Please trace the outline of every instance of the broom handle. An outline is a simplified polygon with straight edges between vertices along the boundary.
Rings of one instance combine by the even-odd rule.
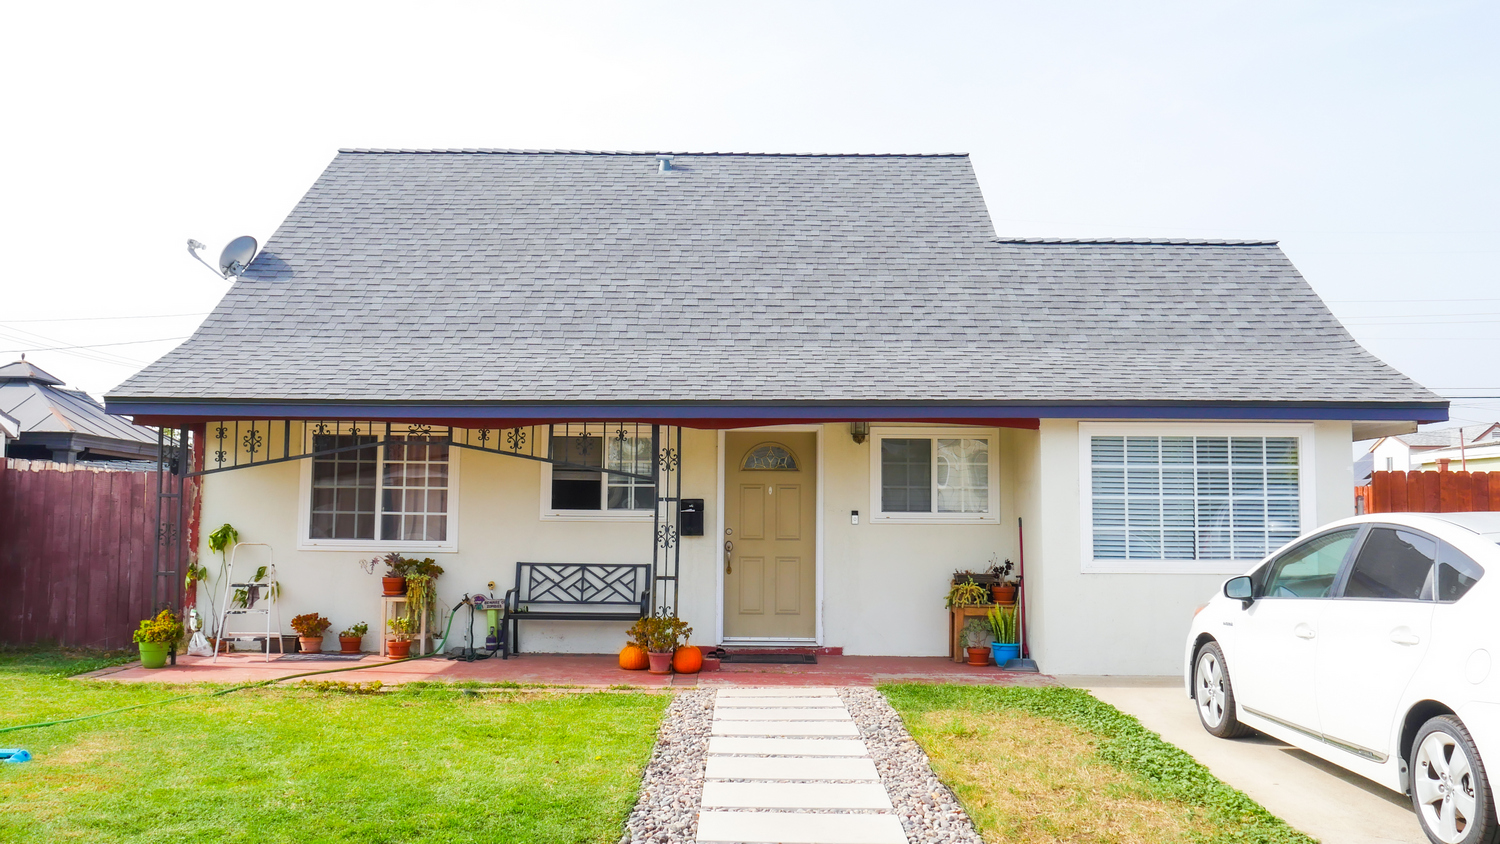
[[[1020,641],[1022,658],[1029,658],[1029,645],[1025,620],[1026,592],[1024,581],[1024,527],[1022,518],[1018,516],[1018,568],[1017,572],[1018,588],[1018,598],[1020,614],[1018,637]]]

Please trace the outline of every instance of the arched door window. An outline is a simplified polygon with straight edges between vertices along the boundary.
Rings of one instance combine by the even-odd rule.
[[[748,451],[741,465],[741,470],[800,471],[800,466],[796,457],[788,448],[779,443],[767,442],[755,446]]]

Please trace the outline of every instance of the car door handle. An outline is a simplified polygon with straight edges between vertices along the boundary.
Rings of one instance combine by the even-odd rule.
[[[1313,628],[1309,625],[1305,623],[1299,623],[1294,628],[1294,635],[1300,638],[1312,640],[1316,634]]]
[[[1390,635],[1390,641],[1399,645],[1408,646],[1416,645],[1420,642],[1420,638],[1408,628],[1401,627],[1393,630]]]

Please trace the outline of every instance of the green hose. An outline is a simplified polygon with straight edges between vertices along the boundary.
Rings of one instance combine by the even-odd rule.
[[[285,681],[326,674],[352,671],[436,657],[441,653],[435,645],[433,653],[380,663],[374,663],[305,672],[272,679],[247,683],[208,693],[181,695],[165,699],[123,707],[83,716],[5,727],[0,727],[0,733],[4,733],[83,721],[141,708],[195,698],[207,698],[220,696],[246,689],[262,687]],[[449,616],[447,627],[441,641],[446,644],[456,612]]]

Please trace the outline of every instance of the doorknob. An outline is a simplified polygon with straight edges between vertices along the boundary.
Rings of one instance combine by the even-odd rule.
[[[1390,636],[1390,641],[1399,645],[1408,646],[1415,645],[1420,642],[1420,638],[1412,631],[1408,628],[1403,626],[1392,630]]]
[[[725,574],[732,574],[732,559],[733,541],[726,540],[724,544]]]
[[[1299,623],[1294,628],[1294,633],[1297,637],[1310,640],[1314,638],[1316,634],[1312,627],[1305,623]]]

